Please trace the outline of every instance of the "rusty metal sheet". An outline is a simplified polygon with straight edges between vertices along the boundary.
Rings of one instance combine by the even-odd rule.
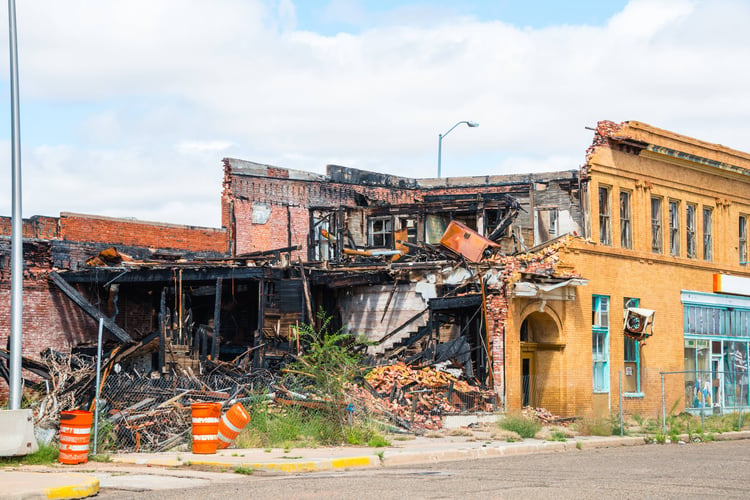
[[[458,254],[463,256],[468,260],[472,262],[479,262],[485,255],[485,251],[490,248],[499,248],[499,245],[484,237],[468,227],[456,221],[451,221],[440,240],[440,244]]]

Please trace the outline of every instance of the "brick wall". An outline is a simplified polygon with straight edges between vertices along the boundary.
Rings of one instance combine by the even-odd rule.
[[[22,224],[22,234],[24,238],[51,239],[59,237],[59,231],[58,218],[54,217],[38,216],[33,216],[27,219],[23,219]],[[0,217],[0,236],[12,236],[12,217]]]
[[[82,312],[80,308],[71,301],[46,279],[46,274],[25,272],[23,291],[22,340],[22,356],[40,361],[39,353],[49,347],[63,352],[69,351],[72,346],[84,343],[95,343],[98,331],[98,323]],[[4,348],[8,347],[10,331],[10,283],[4,279],[0,284],[0,345]],[[4,380],[0,380],[0,401],[6,400],[8,387]],[[26,378],[32,378],[29,373],[24,371],[22,375]]]
[[[119,244],[167,249],[174,249],[200,251],[227,252],[226,229],[208,228],[131,220],[65,213],[62,213],[60,219],[60,237],[66,240],[89,242],[104,242],[114,245]]]

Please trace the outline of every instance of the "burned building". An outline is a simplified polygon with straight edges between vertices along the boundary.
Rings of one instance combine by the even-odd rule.
[[[63,349],[93,343],[97,318],[104,318],[110,345],[120,345],[114,356],[153,376],[203,369],[207,361],[239,363],[244,371],[277,370],[303,349],[298,335],[300,324],[315,324],[320,310],[337,330],[368,339],[367,361],[374,365],[400,362],[448,370],[497,396],[496,407],[510,411],[526,406],[544,407],[560,416],[607,414],[622,401],[625,412],[654,413],[660,405],[660,373],[693,371],[667,379],[664,393],[671,401],[684,397],[683,407],[706,403],[695,390],[709,381],[712,404],[745,404],[750,397],[740,378],[728,371],[730,357],[748,350],[746,291],[716,287],[717,277],[750,278],[747,272],[747,173],[750,167],[748,155],[634,122],[601,122],[583,168],[561,172],[436,179],[413,179],[329,165],[325,176],[234,159],[223,159],[222,229],[196,228],[64,214],[59,218],[33,218],[25,223],[26,290],[24,321],[29,326],[23,355],[33,358],[44,345]],[[708,328],[709,311],[719,307],[725,319]],[[2,263],[4,295],[8,293],[7,256]],[[612,390],[615,377],[624,379],[622,395]]]

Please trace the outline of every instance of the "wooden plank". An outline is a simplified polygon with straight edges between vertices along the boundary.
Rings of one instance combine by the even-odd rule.
[[[102,314],[99,310],[90,303],[73,287],[69,284],[57,273],[53,271],[48,274],[55,285],[62,291],[77,305],[87,314],[97,321],[101,319],[105,328],[109,331],[122,342],[132,342],[133,340],[128,333],[117,325],[110,319]]]

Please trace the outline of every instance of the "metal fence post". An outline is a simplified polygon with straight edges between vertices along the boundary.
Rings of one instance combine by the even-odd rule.
[[[624,434],[623,413],[623,402],[622,379],[622,371],[618,371],[619,387],[619,407],[620,429],[620,434],[621,438]]]
[[[666,436],[666,421],[665,398],[665,394],[664,371],[661,374],[661,389],[662,395],[661,393],[662,403],[662,416],[663,432]]]
[[[97,351],[96,385],[94,412],[94,431],[93,454],[97,455],[98,435],[98,420],[100,400],[100,389],[101,369],[102,347],[103,319],[101,316],[99,320]]]

